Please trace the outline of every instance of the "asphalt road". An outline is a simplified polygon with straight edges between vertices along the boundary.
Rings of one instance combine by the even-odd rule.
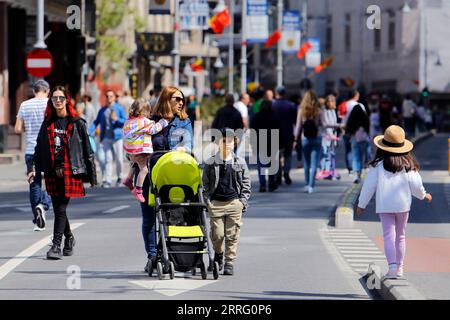
[[[53,228],[53,213],[48,214],[48,229],[43,232],[32,232],[27,191],[0,193],[0,299],[232,299],[370,299],[359,280],[360,276],[347,267],[327,238],[328,218],[337,200],[351,183],[351,178],[343,172],[343,181],[320,181],[314,194],[303,194],[303,170],[295,169],[293,173],[294,185],[282,187],[274,193],[257,193],[256,172],[252,172],[253,182],[250,209],[244,217],[234,277],[222,276],[215,282],[210,275],[206,281],[177,272],[174,280],[158,280],[147,276],[143,271],[146,259],[141,233],[141,218],[138,204],[124,188],[88,190],[88,198],[72,200],[68,211],[77,241],[74,257],[65,257],[59,261],[47,261],[44,255],[49,248],[51,232]],[[23,168],[16,167],[17,175],[22,174]]]

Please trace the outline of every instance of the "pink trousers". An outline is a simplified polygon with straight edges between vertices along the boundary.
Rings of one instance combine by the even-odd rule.
[[[384,245],[385,254],[389,265],[396,264],[399,266],[403,266],[404,259],[406,250],[406,243],[405,232],[408,219],[409,215],[409,212],[402,213],[381,213],[379,214],[383,229]]]

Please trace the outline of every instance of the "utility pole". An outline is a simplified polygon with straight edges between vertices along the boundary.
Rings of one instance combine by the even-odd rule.
[[[85,18],[85,12],[86,8],[85,4],[85,0],[81,0],[81,34],[84,39],[84,63],[83,63],[81,72],[80,91],[81,95],[84,95],[85,91],[85,70],[87,70],[87,41],[86,37]]]
[[[177,87],[179,86],[179,74],[180,62],[179,41],[179,33],[180,23],[179,0],[175,0],[174,9],[174,48],[172,52],[174,56],[174,74],[173,78],[174,82],[174,86]]]
[[[241,20],[242,22],[242,32],[241,55],[241,61],[240,59],[241,67],[241,93],[246,93],[247,89],[247,62],[248,64],[247,55],[247,0],[242,0],[242,12],[241,10],[242,16]]]
[[[282,86],[283,84],[283,62],[282,45],[282,41],[278,41],[277,48],[277,68],[276,66],[277,74],[277,86]],[[280,31],[281,33],[283,21],[283,0],[278,0],[277,6],[278,16],[278,31]]]
[[[33,46],[36,48],[46,49],[47,47],[44,41],[44,0],[37,0],[37,13],[36,17],[37,31],[37,41],[35,45]]]
[[[303,37],[304,41],[307,41],[308,29],[308,15],[307,11],[308,9],[308,5],[307,1],[309,0],[304,0],[303,5]],[[304,62],[304,75],[305,81],[308,77],[307,72],[306,57],[305,55]]]
[[[234,0],[230,0],[230,4],[229,9],[231,18],[231,22],[229,28],[229,47],[228,68],[228,92],[233,94],[234,90]]]

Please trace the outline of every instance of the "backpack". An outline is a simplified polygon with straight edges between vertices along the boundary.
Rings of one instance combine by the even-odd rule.
[[[304,122],[303,127],[303,135],[307,138],[314,138],[318,136],[318,133],[319,129],[317,124],[315,120],[313,119],[308,119]]]

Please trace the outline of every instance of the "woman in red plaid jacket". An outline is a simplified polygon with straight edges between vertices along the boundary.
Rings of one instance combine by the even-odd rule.
[[[47,253],[47,259],[56,260],[61,258],[61,244],[63,234],[65,238],[63,256],[72,256],[75,239],[72,233],[66,211],[70,198],[75,197],[85,197],[85,191],[83,183],[88,182],[93,186],[97,184],[94,157],[94,153],[90,145],[89,138],[87,133],[85,121],[77,116],[70,99],[64,87],[58,85],[50,93],[44,120],[39,133],[33,159],[34,165],[28,175],[30,182],[35,174],[35,166],[40,167],[44,171],[47,193],[51,195],[55,217],[54,223],[53,244],[51,248]]]

